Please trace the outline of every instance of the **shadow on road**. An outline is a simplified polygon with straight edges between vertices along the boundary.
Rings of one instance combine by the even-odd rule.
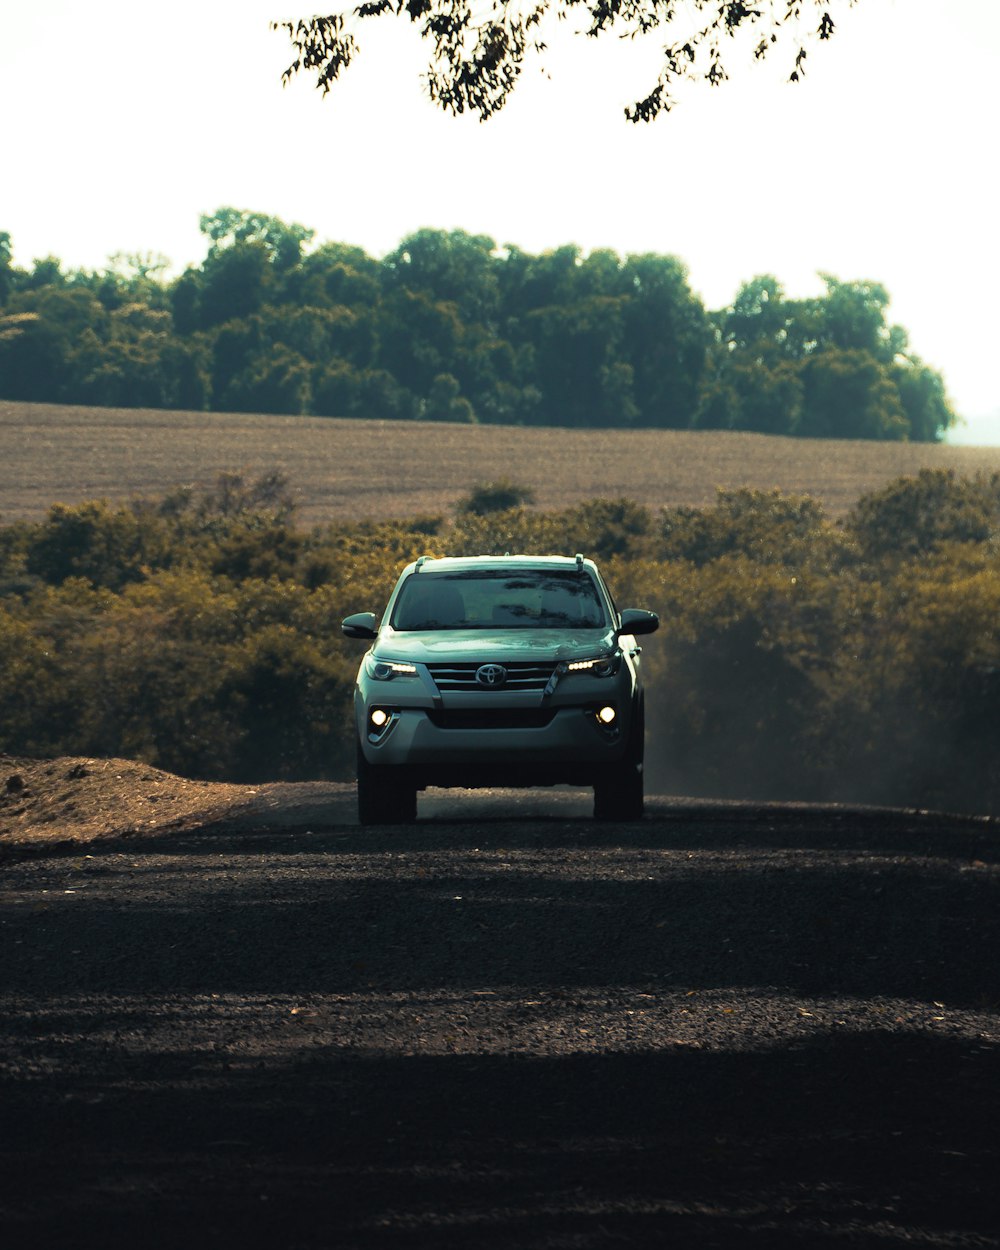
[[[927,1245],[988,1246],[996,1226],[997,1048],[870,1035],[847,1043],[822,1037],[795,1050],[745,1054],[649,1053],[541,1058],[368,1056],[330,1049],[238,1074],[204,1053],[160,1055],[155,1085],[132,1084],[104,1052],[90,1056],[92,1096],[55,1078],[41,1101],[12,1100],[4,1135],[19,1146],[4,1159],[6,1245],[127,1245],[140,1229],[146,1246],[428,1247],[680,1246],[798,1248],[832,1244],[880,1248],[910,1245],[915,1227]]]
[[[408,829],[233,829],[9,865],[3,909],[0,1195],[3,1246],[239,1246],[562,1250],[566,1247],[793,1247],[996,1246],[1000,1066],[995,1024],[1000,998],[1000,920],[991,829],[917,813],[654,804],[648,820],[625,827],[572,819],[422,821]],[[649,1040],[633,1029],[635,999],[650,1006]],[[854,1002],[865,1018],[840,1030],[831,1014]],[[698,1033],[684,1031],[685,1006],[704,998]],[[463,1036],[423,1017],[434,1011],[465,1020]],[[504,995],[502,1010],[474,1009]],[[608,1033],[595,1040],[587,1013]],[[811,1018],[825,1002],[830,1024]]]
[[[8,948],[1,977],[11,991],[32,992],[43,964],[49,988],[130,992],[344,992],[541,985],[772,986],[799,993],[901,996],[969,1005],[1000,1001],[1000,929],[994,847],[987,836],[891,813],[846,816],[843,838],[830,831],[829,814],[763,809],[766,825],[706,813],[707,820],[611,827],[563,822],[307,832],[235,831],[51,863],[52,888],[35,902],[42,914],[10,910],[6,932],[30,931],[30,940]],[[18,870],[36,883],[40,869],[25,862]]]

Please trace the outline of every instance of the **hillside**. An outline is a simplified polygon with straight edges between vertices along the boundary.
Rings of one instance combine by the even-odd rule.
[[[0,433],[5,451],[0,465],[0,519],[41,518],[53,501],[72,503],[91,498],[123,499],[135,494],[158,495],[180,484],[208,485],[223,471],[242,471],[252,476],[277,466],[286,471],[300,505],[300,519],[308,524],[346,517],[419,515],[445,512],[474,482],[507,476],[534,489],[538,508],[555,509],[597,496],[628,496],[648,506],[711,504],[717,487],[746,486],[809,494],[820,500],[831,516],[843,515],[861,495],[925,467],[954,469],[957,473],[1000,472],[1000,449],[886,442],[805,439],[727,432],[578,430],[416,422],[97,408],[0,401]]]

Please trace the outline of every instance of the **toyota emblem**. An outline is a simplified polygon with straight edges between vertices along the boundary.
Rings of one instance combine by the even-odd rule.
[[[496,688],[504,685],[507,677],[507,671],[502,665],[490,663],[480,666],[476,672],[476,680],[478,684],[490,688]]]

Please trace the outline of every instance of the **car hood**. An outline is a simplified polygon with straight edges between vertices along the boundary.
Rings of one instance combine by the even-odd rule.
[[[503,630],[450,630],[419,632],[399,632],[387,627],[381,631],[373,649],[376,656],[416,663],[471,662],[477,661],[540,662],[585,658],[612,650],[617,642],[612,628],[584,629],[574,631],[545,629]]]

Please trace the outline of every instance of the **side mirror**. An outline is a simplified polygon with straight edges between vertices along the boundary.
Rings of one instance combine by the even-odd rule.
[[[618,634],[631,635],[638,635],[651,634],[659,628],[659,617],[655,612],[632,608],[624,610],[621,614],[621,625]]]
[[[376,629],[378,618],[374,612],[363,612],[354,614],[344,619],[342,623],[342,632],[346,637],[355,639],[372,640],[376,637]]]

